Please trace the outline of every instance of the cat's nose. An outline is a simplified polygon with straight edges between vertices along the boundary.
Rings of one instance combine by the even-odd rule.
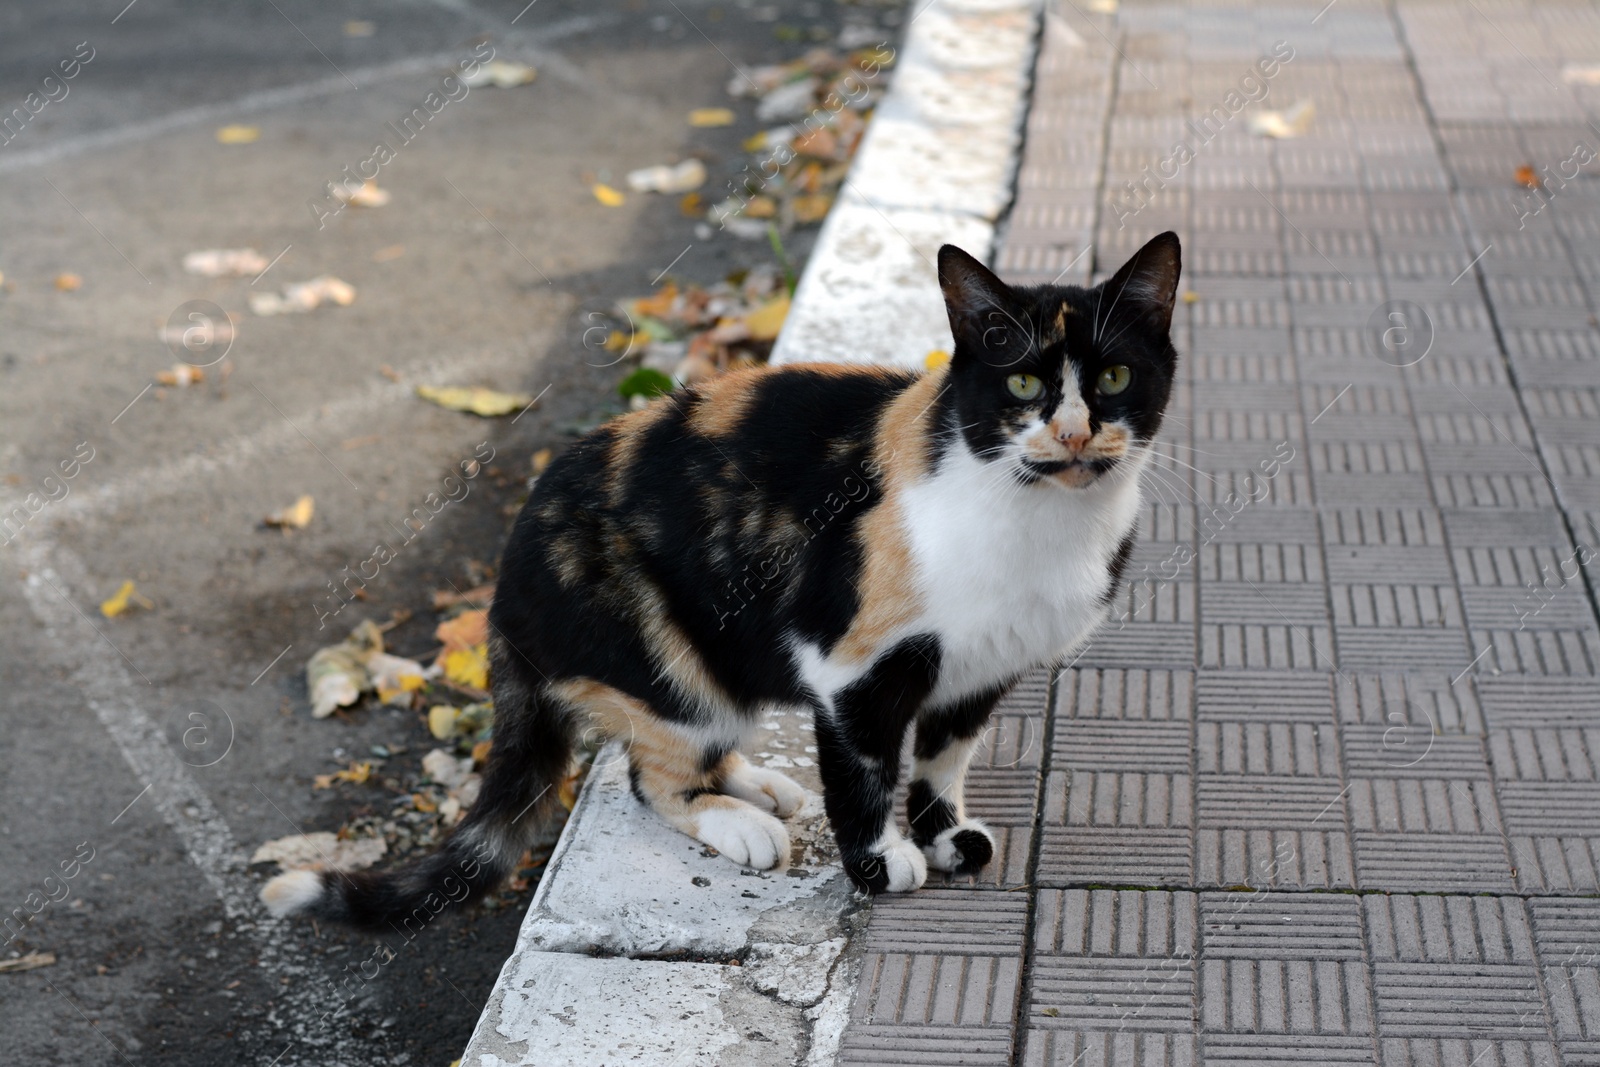
[[[1092,435],[1087,422],[1057,420],[1051,425],[1052,434],[1056,440],[1074,452],[1080,451],[1091,441]]]

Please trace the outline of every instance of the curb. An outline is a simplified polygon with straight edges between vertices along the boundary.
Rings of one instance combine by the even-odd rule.
[[[664,825],[633,798],[620,745],[602,751],[557,845],[461,1062],[471,1067],[645,1064],[662,1067],[703,1067],[789,1063],[833,1067],[859,975],[859,937],[869,909],[844,880],[817,796],[788,823],[801,863],[784,871],[742,871]],[[800,281],[772,363],[822,360],[883,363],[921,369],[929,351],[952,347],[935,268],[937,248],[948,241],[987,261],[993,250],[996,224],[1010,203],[1039,23],[1039,0],[932,0],[910,21],[894,76]],[[779,767],[814,792],[818,789],[809,716],[772,710],[761,724],[751,761]]]

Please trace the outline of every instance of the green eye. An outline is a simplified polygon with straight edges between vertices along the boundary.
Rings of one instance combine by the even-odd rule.
[[[1007,387],[1011,394],[1018,399],[1026,401],[1035,399],[1041,394],[1043,387],[1042,381],[1037,376],[1026,374],[1015,374],[1008,377],[1006,381]]]
[[[1104,395],[1116,395],[1125,391],[1131,383],[1132,375],[1130,368],[1125,365],[1116,365],[1105,369],[1100,373],[1097,384],[1099,392]]]

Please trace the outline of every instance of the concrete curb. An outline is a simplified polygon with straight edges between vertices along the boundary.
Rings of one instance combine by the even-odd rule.
[[[665,826],[631,796],[621,747],[602,751],[554,853],[461,1063],[472,1067],[646,1064],[673,1067],[791,1064],[832,1067],[855,991],[866,902],[852,892],[838,865],[819,797],[788,821],[799,862],[785,871],[743,871]],[[1010,201],[1038,25],[1038,0],[932,0],[910,21],[891,88],[876,114],[839,200],[823,226],[772,361],[839,360],[922,367],[928,351],[952,346],[934,267],[938,245],[951,242],[986,260],[992,251],[997,220]],[[772,710],[758,730],[751,761],[783,770],[814,791],[818,788],[808,716]]]

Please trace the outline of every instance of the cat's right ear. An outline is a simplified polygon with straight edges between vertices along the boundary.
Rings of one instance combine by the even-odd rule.
[[[938,252],[938,276],[957,350],[967,350],[977,354],[988,352],[1000,358],[1008,347],[1013,335],[1022,328],[1009,287],[975,258],[955,246],[946,244]]]

